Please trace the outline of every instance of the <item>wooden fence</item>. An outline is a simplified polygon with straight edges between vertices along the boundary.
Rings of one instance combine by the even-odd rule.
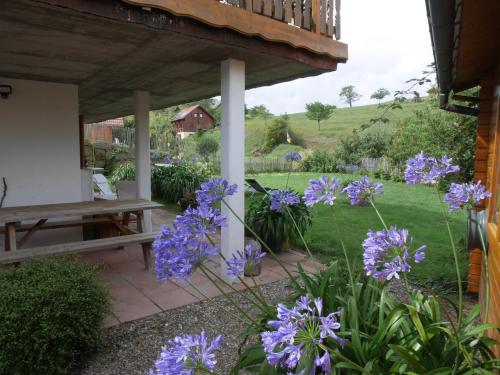
[[[250,12],[266,16],[293,26],[330,37],[340,40],[340,0],[215,0],[220,3],[245,9]]]

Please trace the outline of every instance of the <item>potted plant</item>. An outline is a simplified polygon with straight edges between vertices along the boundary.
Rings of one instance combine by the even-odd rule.
[[[253,199],[246,214],[246,223],[273,251],[278,252],[282,250],[287,242],[295,239],[299,236],[298,230],[302,236],[311,224],[311,211],[305,204],[303,198],[290,190],[284,191],[275,191]],[[278,210],[272,205],[274,192],[284,195],[288,194],[295,195],[297,200],[292,204],[287,204],[282,210]],[[252,233],[247,232],[252,237]]]

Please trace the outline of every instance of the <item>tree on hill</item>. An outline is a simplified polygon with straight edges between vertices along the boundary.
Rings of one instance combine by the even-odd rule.
[[[257,118],[255,117],[263,118],[265,122],[265,123],[267,127],[267,120],[273,117],[273,115],[265,105],[258,105],[248,109],[248,116],[251,118]]]
[[[350,85],[343,87],[340,92],[339,95],[343,101],[347,103],[351,107],[354,102],[359,100],[361,97],[361,95],[355,91],[355,87],[353,85]]]
[[[379,88],[372,94],[370,98],[378,100],[379,104],[386,96],[390,95],[390,91],[385,88]]]
[[[329,119],[331,117],[336,106],[332,105],[324,104],[320,102],[316,101],[316,102],[306,104],[306,117],[310,120],[317,121],[318,126],[318,130],[320,130],[320,125],[321,121]]]

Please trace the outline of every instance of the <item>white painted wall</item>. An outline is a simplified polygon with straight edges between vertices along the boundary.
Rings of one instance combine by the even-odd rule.
[[[8,191],[4,206],[31,205],[82,201],[82,178],[79,161],[78,106],[78,86],[34,81],[7,79],[0,77],[0,85],[11,85],[13,93],[8,99],[0,99],[0,177],[6,177],[8,187]],[[76,236],[80,231],[71,230],[72,236]],[[0,237],[1,242],[0,247],[3,247],[3,238]]]

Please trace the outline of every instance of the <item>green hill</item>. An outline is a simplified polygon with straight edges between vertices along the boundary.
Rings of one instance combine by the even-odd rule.
[[[369,105],[350,108],[341,108],[335,110],[333,116],[329,119],[321,123],[321,130],[318,131],[316,122],[307,119],[305,113],[301,113],[289,114],[290,120],[290,127],[292,131],[304,140],[304,145],[306,149],[332,150],[340,137],[351,133],[353,129],[358,128],[363,124],[368,123],[370,119],[379,117],[383,110],[376,105]],[[246,120],[246,145],[245,149],[246,155],[252,155],[252,150],[260,148],[264,141],[264,133],[266,126],[264,119],[258,118],[255,118]],[[416,110],[421,109],[426,105],[425,101],[420,103],[402,103],[402,109],[394,110],[389,110],[386,116],[390,120],[387,124],[379,125],[375,127],[390,129],[397,121],[410,115]],[[272,155],[282,156],[287,152],[291,150],[297,150],[301,147],[288,145],[281,145],[272,152]],[[219,139],[219,128],[211,132],[215,138]],[[267,119],[268,124],[273,120]]]

